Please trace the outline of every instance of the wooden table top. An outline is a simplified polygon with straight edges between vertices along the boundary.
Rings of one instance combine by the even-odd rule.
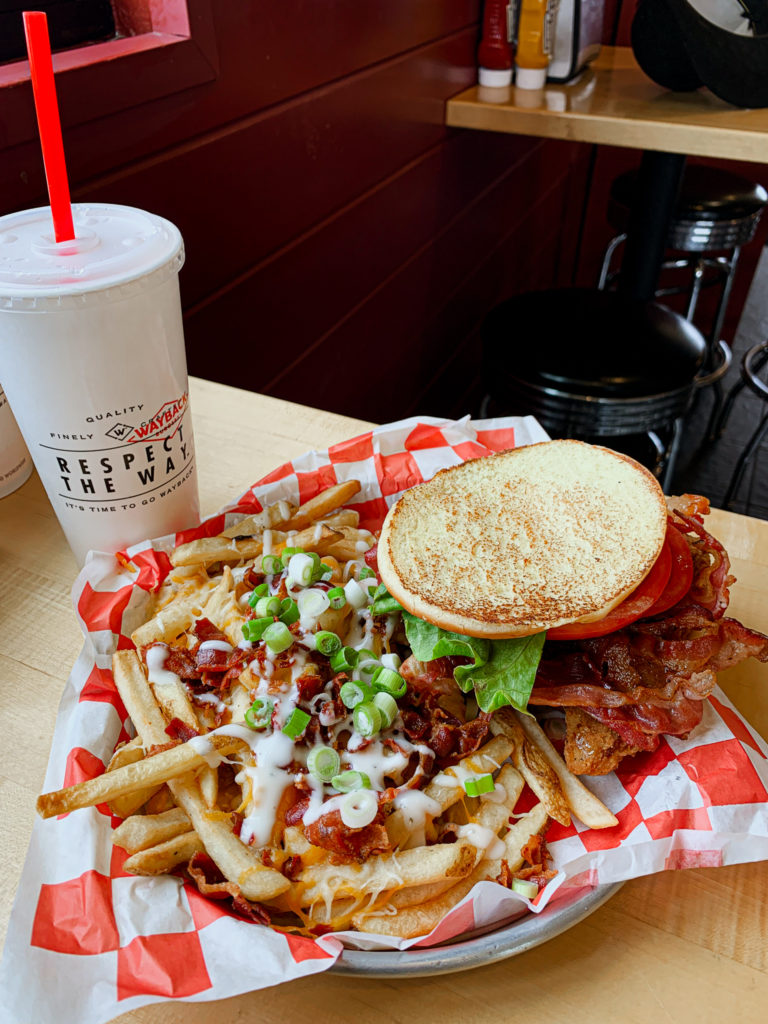
[[[460,974],[406,981],[383,981],[322,975],[211,1004],[160,1003],[119,1017],[126,1024],[205,1024],[215,1017],[219,1024],[241,1021],[296,1021],[310,1013],[313,1024],[355,1019],[371,1024],[407,1021],[411,1024],[491,1024],[533,1016],[541,1024],[590,1024],[610,1020],[640,1024],[656,1019],[679,1023],[717,1021],[737,1013],[741,1024],[765,1020],[768,1003],[768,871],[764,863],[717,869],[678,871],[631,881],[585,922],[546,944],[513,959]],[[0,502],[0,736],[0,799],[3,827],[0,831],[0,934],[4,936],[33,821],[35,800],[42,786],[60,693],[82,644],[69,593],[77,569],[36,474],[21,489]],[[203,513],[209,515],[269,470],[308,449],[335,443],[368,428],[370,424],[199,380],[190,381]],[[731,613],[750,625],[768,632],[768,522],[715,511],[710,525],[729,551],[738,581],[732,592]],[[747,663],[722,675],[723,688],[747,718],[768,738],[768,666]]]
[[[768,163],[768,109],[741,109],[729,105],[704,88],[691,92],[671,92],[652,82],[638,66],[631,49],[624,47],[603,47],[597,60],[573,83],[566,85],[549,85],[543,90],[471,87],[447,102],[446,123],[451,126],[693,155]]]

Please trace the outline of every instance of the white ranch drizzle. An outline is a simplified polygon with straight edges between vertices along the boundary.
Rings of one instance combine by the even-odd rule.
[[[170,652],[169,647],[164,644],[155,644],[146,651],[146,662],[149,680],[153,685],[162,686],[175,685],[181,683],[181,679],[176,673],[166,670],[164,666]]]
[[[394,801],[394,807],[402,812],[405,825],[409,833],[409,837],[404,848],[426,845],[426,830],[427,820],[438,816],[442,811],[440,804],[422,791],[413,789],[406,789],[399,793]]]
[[[219,640],[207,640],[200,643],[199,651],[211,650],[220,651],[226,653],[231,653],[234,651],[234,647],[228,642]]]
[[[459,826],[456,837],[460,840],[465,839],[479,850],[483,851],[483,859],[496,859],[504,856],[506,849],[505,845],[491,829],[474,823]]]
[[[216,713],[223,713],[226,709],[227,705],[214,693],[193,694],[193,701],[199,703],[214,705]]]

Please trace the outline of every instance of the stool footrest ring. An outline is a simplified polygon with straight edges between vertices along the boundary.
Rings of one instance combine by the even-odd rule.
[[[694,379],[694,385],[697,389],[709,386],[718,382],[725,376],[732,362],[732,355],[731,350],[725,341],[721,339],[718,343],[716,347],[717,356],[719,361],[717,366],[712,370],[705,374],[699,374]]]

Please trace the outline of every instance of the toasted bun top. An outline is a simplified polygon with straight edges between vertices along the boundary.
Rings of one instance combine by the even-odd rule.
[[[378,566],[387,589],[408,611],[449,631],[486,638],[525,636],[565,623],[600,619],[632,592],[645,577],[662,549],[666,530],[666,507],[661,487],[649,471],[626,455],[574,440],[558,440],[528,446],[471,461],[437,473],[433,479],[406,492],[387,514],[378,546]]]

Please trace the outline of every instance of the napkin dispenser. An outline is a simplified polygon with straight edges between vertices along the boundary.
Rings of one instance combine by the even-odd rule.
[[[545,48],[551,57],[546,81],[553,83],[565,83],[575,78],[599,53],[603,28],[604,0],[549,0],[544,26]],[[510,42],[517,44],[520,5],[523,0],[512,0],[508,8]]]

